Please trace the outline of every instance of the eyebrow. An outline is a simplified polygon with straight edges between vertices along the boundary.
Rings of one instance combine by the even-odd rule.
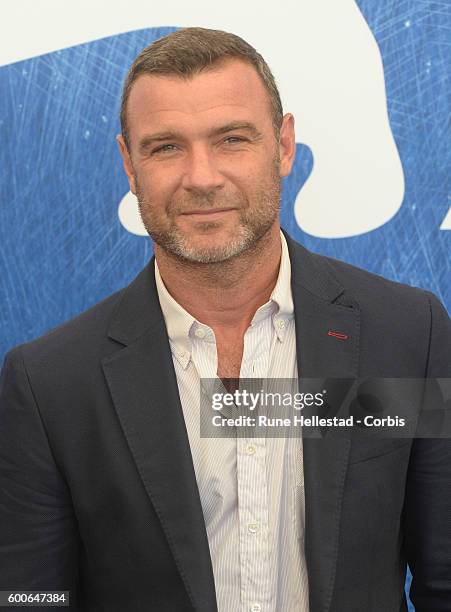
[[[240,130],[244,130],[250,133],[254,138],[258,138],[262,136],[261,132],[256,127],[252,122],[242,122],[236,121],[224,125],[209,131],[208,137],[226,134],[232,131]],[[145,152],[154,144],[159,142],[171,140],[183,140],[184,138],[181,133],[174,131],[164,131],[146,135],[142,138],[139,144],[139,148],[140,152]]]

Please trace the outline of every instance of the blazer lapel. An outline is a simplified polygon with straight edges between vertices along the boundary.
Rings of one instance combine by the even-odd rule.
[[[124,345],[122,349],[102,361],[103,368],[120,422],[146,491],[159,518],[194,609],[205,612],[217,611],[213,573],[203,515],[171,354],[164,321],[159,304],[154,278],[152,262],[125,291],[110,328],[110,337]]]
[[[328,270],[325,260],[314,255],[288,239],[292,269],[292,287],[296,321],[298,371],[300,378],[355,378],[358,373],[358,355],[360,319],[358,305],[346,295],[344,289]],[[330,437],[326,435],[323,439],[303,437],[303,448],[305,499],[305,551],[309,582],[310,610],[314,612],[327,612],[331,605],[337,561],[341,506],[351,440],[344,438]],[[329,335],[329,331],[338,332],[339,336]]]

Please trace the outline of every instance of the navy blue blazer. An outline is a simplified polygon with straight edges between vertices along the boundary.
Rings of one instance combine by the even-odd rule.
[[[2,373],[0,391],[0,590],[71,590],[71,610],[118,612],[184,611],[213,612],[217,610],[213,573],[203,515],[165,326],[156,291],[152,261],[129,286],[41,338],[9,352]],[[451,441],[447,439],[348,439],[328,437],[303,440],[305,492],[305,545],[311,612],[396,612],[407,609],[403,589],[407,561],[414,576],[411,595],[418,612],[451,612]],[[386,280],[341,262],[313,254],[288,238],[296,322],[298,370],[303,377],[451,377],[451,325],[445,310],[431,293]],[[327,334],[332,329],[349,336],[345,342]]]

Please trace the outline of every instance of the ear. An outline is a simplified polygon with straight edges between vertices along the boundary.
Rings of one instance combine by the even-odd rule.
[[[124,169],[128,179],[130,187],[131,192],[136,195],[136,187],[135,176],[133,166],[131,161],[131,157],[122,134],[119,134],[116,138],[118,143],[121,155],[123,162]]]
[[[296,151],[296,147],[294,125],[294,118],[292,114],[286,114],[283,118],[280,131],[279,142],[280,168],[280,176],[285,177],[290,174],[295,157]]]

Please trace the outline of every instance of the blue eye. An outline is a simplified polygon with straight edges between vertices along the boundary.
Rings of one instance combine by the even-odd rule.
[[[233,136],[231,136],[225,139],[226,142],[230,142],[231,144],[244,142],[245,139],[241,137]]]
[[[166,144],[159,147],[152,152],[153,153],[167,152],[171,152],[176,149],[175,145],[171,144]]]

